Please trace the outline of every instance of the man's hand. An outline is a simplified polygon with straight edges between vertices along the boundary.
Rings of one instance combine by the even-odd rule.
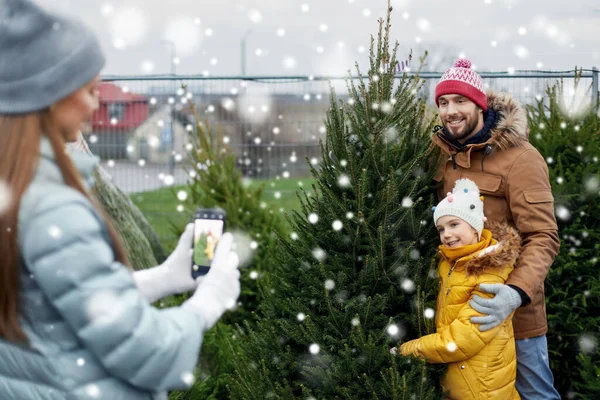
[[[522,300],[518,292],[507,285],[501,284],[480,284],[479,287],[482,292],[495,294],[494,298],[488,299],[475,295],[469,303],[471,307],[486,316],[471,317],[470,321],[474,324],[480,324],[479,328],[481,332],[489,330],[499,325],[510,316],[513,311],[521,305]]]

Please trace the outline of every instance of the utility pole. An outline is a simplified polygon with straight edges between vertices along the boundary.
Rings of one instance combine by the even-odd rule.
[[[246,56],[247,38],[251,35],[252,31],[253,30],[248,30],[245,34],[241,39],[240,48],[241,70],[241,76],[246,76]]]
[[[168,161],[169,174],[174,177],[175,162],[174,147],[175,142],[174,121],[174,101],[170,106],[170,137]],[[174,42],[168,40],[164,40],[160,43],[170,46],[170,70],[172,86],[172,95],[175,100],[176,97],[176,62],[175,64],[176,56],[176,47]]]

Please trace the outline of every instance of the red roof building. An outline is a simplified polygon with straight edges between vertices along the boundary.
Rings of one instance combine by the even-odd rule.
[[[149,112],[149,108],[148,99],[144,96],[133,93],[109,82],[101,82],[99,86],[99,108],[94,114],[92,118],[91,125],[92,130],[95,134],[111,131],[130,131],[138,127],[148,118]]]

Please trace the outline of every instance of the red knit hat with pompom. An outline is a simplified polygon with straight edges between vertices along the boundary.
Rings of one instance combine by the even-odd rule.
[[[471,69],[471,62],[467,59],[456,59],[453,67],[447,70],[441,78],[436,88],[435,93],[436,104],[439,108],[438,98],[443,95],[450,94],[458,94],[466,97],[472,101],[484,111],[487,111],[487,99],[483,87],[481,76]]]

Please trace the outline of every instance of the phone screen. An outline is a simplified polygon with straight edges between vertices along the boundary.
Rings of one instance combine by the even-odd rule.
[[[217,245],[224,231],[224,220],[209,214],[196,215],[194,222],[193,262],[192,276],[196,277],[207,273],[211,265]]]

